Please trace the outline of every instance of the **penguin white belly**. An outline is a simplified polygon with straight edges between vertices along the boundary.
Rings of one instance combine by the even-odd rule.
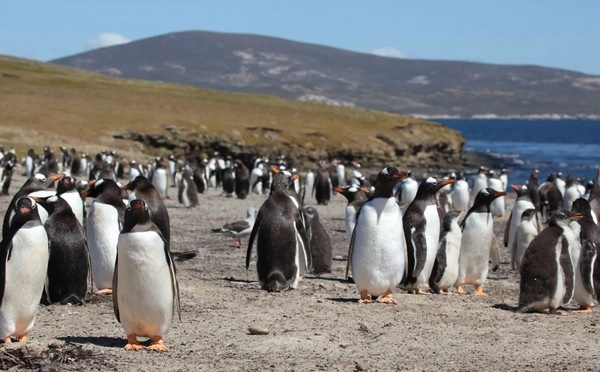
[[[138,176],[141,175],[139,171],[135,168],[130,168],[130,172],[129,176],[131,182],[132,181]]]
[[[461,242],[459,261],[459,276],[457,282],[458,285],[466,284],[475,285],[479,285],[483,283],[487,277],[489,266],[489,255],[493,232],[493,220],[491,215],[487,213],[472,213],[468,218],[465,225]]]
[[[152,178],[152,183],[162,198],[166,198],[167,196],[167,191],[168,179],[166,170],[162,168],[159,168],[154,171]]]
[[[83,201],[81,197],[78,192],[74,191],[72,192],[67,192],[60,195],[60,197],[66,201],[69,205],[74,214],[83,228],[84,224],[84,206]]]
[[[47,274],[49,254],[47,233],[42,225],[31,227],[22,227],[13,238],[13,246],[10,259],[6,262],[4,295],[0,307],[0,338],[4,339],[10,336],[21,336],[27,334],[33,327],[37,311]]]
[[[582,194],[580,194],[579,190],[576,185],[569,187],[566,191],[563,201],[563,209],[570,211],[572,207],[572,205],[574,201],[582,196]]]
[[[523,223],[518,227],[515,238],[515,269],[518,270],[521,265],[522,260],[526,250],[531,242],[538,234],[537,228],[535,222],[531,221],[531,222],[528,221]]]
[[[90,209],[86,228],[92,271],[92,278],[98,290],[112,288],[112,282],[117,251],[117,247],[120,231],[117,209],[110,205],[98,202],[94,202]]]
[[[452,196],[452,200],[454,209],[467,211],[469,207],[469,201],[470,197],[469,195],[468,184],[464,180],[460,180],[456,182]]]
[[[515,243],[515,239],[518,228],[521,223],[521,217],[523,212],[528,209],[535,209],[534,205],[530,201],[524,200],[517,200],[515,204],[511,213],[510,222],[508,233],[509,233],[508,244],[508,248],[511,249]],[[514,261],[514,257],[510,258]],[[537,221],[536,224],[537,227]]]
[[[459,269],[459,260],[461,236],[462,235],[460,231],[450,232],[446,235],[446,267],[443,276],[437,285],[442,290],[446,290],[455,284],[458,277]]]
[[[425,234],[427,247],[426,260],[423,268],[417,277],[416,286],[420,288],[427,285],[430,277],[438,250],[440,230],[440,226],[439,215],[437,211],[437,207],[434,205],[430,205],[425,208],[424,215],[427,222],[425,229]]]
[[[33,164],[34,166],[33,158],[28,156],[26,159],[26,177],[31,177],[33,174]]]
[[[352,257],[352,274],[359,291],[366,290],[373,296],[380,296],[397,286],[402,279],[405,265],[404,236],[402,225],[402,214],[394,198],[377,198],[363,205],[355,227],[355,236],[354,249]]]
[[[127,335],[133,334],[148,337],[159,336],[164,337],[167,333],[172,321],[174,306],[174,295],[170,269],[167,263],[162,239],[153,231],[121,234],[119,238],[118,253],[118,273],[117,298],[119,309],[120,320]]]
[[[356,222],[356,209],[352,206],[347,206],[345,212],[345,222],[346,234],[348,241],[349,242],[350,242],[352,235]]]
[[[189,207],[191,206],[191,202],[188,196],[188,192],[189,192],[188,188],[189,188],[188,182],[186,179],[182,179],[181,183],[182,181],[181,187],[183,187],[182,194],[182,202],[185,207]]]
[[[405,204],[409,205],[415,198],[418,190],[418,183],[411,179],[409,179],[404,182],[403,182],[401,188],[402,186],[401,201],[400,199],[401,204]]]
[[[505,200],[504,196],[500,196],[492,201],[490,205],[490,210],[493,216],[502,218],[505,213]],[[493,178],[489,180],[489,187],[497,191],[503,191],[502,184],[500,179]]]

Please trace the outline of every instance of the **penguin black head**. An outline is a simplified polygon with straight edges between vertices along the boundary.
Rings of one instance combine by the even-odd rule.
[[[592,218],[592,216],[591,207],[587,199],[582,198],[578,198],[578,199],[574,201],[571,208],[572,212],[575,212],[583,214],[586,218]]]
[[[480,190],[476,197],[474,202],[473,207],[485,205],[489,206],[492,201],[499,197],[506,195],[506,193],[497,191],[491,188],[485,188]]]
[[[534,208],[532,208],[524,210],[521,216],[521,221],[529,221],[536,217],[535,216],[536,211]]]
[[[386,167],[381,170],[378,174],[375,183],[375,192],[374,197],[389,197],[393,196],[393,189],[397,182],[406,177],[406,173],[400,171],[394,167]]]
[[[577,212],[570,212],[562,210],[558,210],[553,212],[550,218],[549,222],[549,226],[557,226],[561,227],[567,225],[572,221],[579,221],[585,216],[581,213]]]
[[[319,220],[319,215],[317,211],[314,207],[307,207],[305,208],[304,209],[304,213],[305,212],[309,220]]]
[[[153,187],[152,183],[144,176],[140,175],[123,187],[124,190],[131,191],[142,189],[149,187]]]
[[[31,220],[40,218],[37,212],[37,205],[34,199],[30,197],[22,197],[17,200],[14,207],[15,216],[13,217],[13,221],[18,221],[21,223]],[[11,221],[11,225],[13,224]]]
[[[82,194],[83,197],[92,197],[96,198],[100,195],[106,192],[113,192],[120,196],[120,189],[116,182],[111,179],[105,178],[107,179],[93,180],[88,183],[88,189],[84,192]]]
[[[367,200],[366,194],[368,191],[368,189],[360,187],[356,185],[352,185],[350,186],[339,186],[335,188],[336,192],[342,195],[347,199],[348,203],[350,203],[356,200]]]
[[[443,231],[450,231],[453,223],[457,223],[462,211],[455,210],[451,210],[445,214],[443,221]]]
[[[74,178],[70,177],[67,176],[60,179],[57,184],[57,195],[60,195],[66,192],[76,189],[76,183]]]
[[[517,194],[517,198],[530,195],[529,194],[529,190],[527,186],[525,185],[519,186],[521,185],[516,185],[512,184],[511,187]]]
[[[423,198],[434,197],[437,192],[447,185],[457,182],[453,179],[446,179],[439,182],[433,177],[429,177],[423,181],[419,186],[417,193],[416,198]]]
[[[294,186],[293,187],[294,181],[296,176],[293,175],[289,172],[285,170],[280,170],[280,168],[273,167],[272,170],[275,173],[271,185],[271,193],[275,191],[284,190],[292,190]]]

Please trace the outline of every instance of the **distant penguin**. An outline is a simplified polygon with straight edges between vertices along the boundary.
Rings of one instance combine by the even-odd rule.
[[[536,212],[535,209],[531,208],[524,211],[521,215],[521,222],[518,227],[513,240],[513,245],[510,249],[511,253],[511,258],[514,262],[511,261],[511,266],[515,269],[519,270],[522,260],[524,254],[531,241],[538,235],[538,230],[535,216]]]
[[[565,193],[566,189],[566,183],[564,179],[562,178],[564,177],[562,173],[563,172],[558,172],[554,181],[554,182],[557,188],[560,193],[562,198],[564,198]]]
[[[546,182],[540,186],[539,191],[540,201],[542,209],[543,217],[548,218],[555,211],[562,209],[563,203],[563,199],[562,195],[555,182],[556,180],[555,175],[551,175]]]
[[[0,338],[6,343],[12,343],[11,337],[17,337],[19,342],[25,342],[34,324],[47,273],[49,254],[49,246],[46,232],[40,221],[35,201],[27,197],[17,199],[12,208],[14,210],[13,217],[10,222],[10,227],[0,243]]]
[[[208,188],[208,181],[206,177],[206,171],[204,167],[202,166],[198,166],[194,172],[193,175],[193,180],[199,193],[205,193]]]
[[[4,165],[2,169],[2,172],[0,176],[0,190],[3,196],[4,195],[9,195],[9,190],[11,183],[12,179],[13,171],[15,164],[13,161],[7,161]]]
[[[31,148],[27,151],[27,156],[25,162],[25,175],[28,179],[34,175],[33,170],[34,172],[36,158],[35,151]]]
[[[313,187],[315,198],[318,204],[323,205],[327,205],[331,197],[332,185],[329,172],[323,162],[320,168],[317,172],[315,182]]]
[[[57,195],[66,201],[82,227],[85,227],[84,219],[85,213],[85,206],[76,184],[75,179],[71,177],[65,177],[57,181]]]
[[[501,191],[502,191],[506,192],[509,184],[508,181],[508,176],[509,170],[505,168],[502,168],[499,176],[502,186],[502,190],[498,190]]]
[[[471,208],[468,212],[461,225],[463,231],[459,259],[459,274],[456,284],[456,291],[460,294],[466,293],[463,287],[465,284],[472,285],[475,290],[475,294],[479,296],[486,295],[483,290],[483,286],[488,276],[490,252],[494,243],[496,244],[493,229],[493,218],[491,214],[490,207],[491,202],[498,197],[506,195],[506,192],[499,192],[489,188],[483,188],[477,195]]]
[[[71,148],[70,153],[70,173],[72,177],[79,177],[82,172],[82,166],[81,159],[75,148]]]
[[[347,199],[348,203],[345,210],[345,227],[346,235],[348,242],[351,240],[352,233],[356,223],[356,217],[359,211],[362,206],[367,200],[367,196],[363,189],[355,185],[340,187],[336,188],[336,192],[341,194]]]
[[[158,193],[163,199],[168,197],[167,193],[168,187],[168,178],[167,171],[165,168],[161,158],[157,158],[155,167],[152,173],[151,180],[152,185],[153,185]]]
[[[192,177],[192,173],[188,170],[184,170],[182,173],[182,179],[178,189],[178,201],[186,207],[194,207],[198,205],[198,193],[196,185],[193,181]]]
[[[312,254],[313,273],[318,275],[326,273],[331,273],[332,261],[332,246],[331,239],[325,228],[324,228],[319,219],[319,215],[317,211],[314,207],[306,207],[304,210],[306,214],[308,222],[310,226],[311,235],[310,240],[310,246]]]
[[[234,162],[235,166],[235,193],[238,199],[245,199],[250,191],[250,176],[249,171],[245,164],[241,160],[237,160]]]
[[[434,263],[436,258],[440,235],[440,219],[437,211],[436,194],[442,188],[456,181],[449,179],[438,182],[435,178],[430,177],[421,182],[416,195],[404,214],[403,219],[403,227],[407,250],[407,269],[401,287],[410,293],[427,294],[426,290]]]
[[[151,221],[148,208],[144,201],[135,199],[131,201],[125,212],[123,229],[118,240],[118,253],[115,268],[113,302],[114,311],[117,319],[122,325],[127,336],[126,350],[138,350],[143,348],[136,337],[151,337],[151,343],[148,349],[156,351],[166,351],[167,347],[163,341],[169,329],[176,309],[181,320],[179,290],[174,263],[169,248],[168,242],[162,235],[160,229]]]
[[[583,196],[580,191],[579,186],[575,179],[573,177],[569,176],[566,181],[565,187],[566,187],[564,196],[563,201],[562,209],[567,210],[571,210],[573,202]]]
[[[595,180],[592,185],[589,195],[588,200],[590,204],[593,215],[594,221],[598,224],[600,220],[600,166],[597,171],[597,175]]]
[[[153,223],[157,225],[165,239],[170,243],[170,221],[168,212],[164,203],[159,193],[149,180],[143,176],[139,176],[121,189],[130,191],[129,200],[140,199],[144,201],[149,209],[150,217]]]
[[[136,178],[137,176],[142,175],[142,171],[140,169],[138,164],[135,160],[131,160],[129,170],[129,177],[130,181]]]
[[[551,314],[556,312],[563,302],[567,292],[568,280],[567,276],[572,275],[573,271],[565,273],[564,266],[565,257],[570,256],[568,243],[563,234],[569,220],[569,215],[559,211],[552,215],[547,228],[534,238],[525,252],[520,269],[520,280],[519,311],[521,312],[549,310]]]
[[[253,192],[260,195],[263,193],[263,186],[262,181],[263,171],[262,166],[260,162],[258,166],[254,167],[250,173],[250,186],[251,192]]]
[[[536,211],[541,212],[541,205],[540,196],[538,190],[540,186],[539,183],[539,169],[535,169],[531,171],[530,176],[526,185],[529,193],[530,199],[533,204]]]
[[[435,261],[429,281],[430,288],[436,293],[448,292],[450,287],[454,285],[458,277],[459,267],[459,261],[460,247],[462,235],[462,231],[458,223],[461,212],[453,210],[445,215],[443,222],[443,227]]]
[[[89,268],[89,256],[84,229],[77,219],[67,201],[58,196],[53,196],[44,200],[37,200],[49,211],[49,216],[44,226],[47,233],[50,246],[50,252],[47,276],[42,303],[47,304],[59,303],[63,305],[68,304],[83,304],[87,290],[87,283]]]
[[[410,170],[406,172],[407,176],[402,181],[397,184],[396,189],[396,196],[400,205],[404,206],[408,206],[412,202],[416,196],[419,185],[417,181],[412,177],[412,173]]]
[[[302,198],[302,203],[305,204],[305,196],[306,192],[312,192],[314,188],[315,180],[315,174],[312,170],[308,170],[305,179],[305,185],[304,190],[305,188],[305,193]]]
[[[340,162],[338,162],[336,168],[337,178],[338,182],[338,186],[341,186],[346,185],[346,173],[344,164]]]
[[[171,180],[171,187],[176,187],[176,180],[175,182],[177,164],[177,160],[174,154],[170,154],[168,158],[169,168],[169,173]]]
[[[600,249],[600,229],[593,219],[591,209],[588,201],[582,198],[576,200],[573,204],[572,212],[577,213],[576,221],[580,225],[579,234],[581,248],[576,271],[574,299],[580,304],[580,311],[589,312],[594,305],[594,300],[600,298],[600,263],[597,256]]]
[[[463,211],[467,211],[469,208],[469,203],[470,197],[468,184],[463,174],[461,172],[457,177],[456,183],[454,185],[454,189],[452,195],[452,202],[454,210]]]
[[[349,262],[351,262],[352,276],[360,295],[359,303],[368,303],[379,297],[378,301],[385,303],[398,303],[393,296],[393,291],[403,278],[405,265],[405,244],[404,231],[402,227],[402,212],[394,197],[393,190],[396,183],[403,178],[406,174],[393,167],[386,167],[379,172],[375,184],[375,193],[372,198],[363,205],[358,215],[356,224],[350,244]]]
[[[524,211],[528,209],[535,209],[534,205],[531,200],[529,190],[527,186],[510,185],[517,194],[517,198],[505,227],[504,238],[504,246],[508,248],[511,253],[511,269],[517,269],[516,264],[516,246],[515,241],[516,233],[521,222],[521,217]],[[538,223],[537,210],[535,214],[536,227],[539,231],[540,227]]]
[[[488,171],[488,168],[484,166],[480,166],[477,174],[474,175],[472,180],[471,200],[473,203],[480,190],[488,187],[488,179],[487,175]]]
[[[273,169],[276,173],[273,178],[270,195],[260,208],[249,239],[246,257],[246,270],[249,266],[253,243],[257,239],[257,267],[258,277],[261,288],[270,292],[278,292],[289,288],[296,289],[301,276],[310,271],[312,267],[309,238],[297,197],[293,188],[293,177],[290,172]]]
[[[493,217],[503,218],[505,213],[505,200],[504,196],[496,198],[492,203],[490,207]],[[490,170],[488,174],[489,175],[488,182],[489,187],[497,191],[505,191],[502,182],[499,178],[494,171]]]
[[[120,189],[116,182],[110,179],[101,179],[89,182],[89,189],[83,193],[84,197],[91,197],[95,198],[90,208],[86,224],[86,231],[92,271],[92,278],[98,294],[112,294],[112,281],[117,250],[117,244],[123,221],[125,208]]]

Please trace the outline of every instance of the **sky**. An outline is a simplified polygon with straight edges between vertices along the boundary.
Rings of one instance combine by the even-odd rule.
[[[0,54],[46,61],[98,48],[173,32],[196,30],[257,34],[331,46],[343,49],[398,58],[471,61],[488,63],[540,65],[584,72],[600,76],[600,0],[504,0],[500,1],[484,0],[370,0],[243,0],[183,1],[125,0],[81,1],[3,0],[0,5]]]

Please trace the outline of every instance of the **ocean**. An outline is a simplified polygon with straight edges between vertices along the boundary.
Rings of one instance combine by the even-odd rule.
[[[575,177],[585,177],[589,180],[595,179],[600,161],[600,120],[570,119],[553,120],[543,119],[429,119],[460,131],[466,140],[465,150],[486,154],[498,159],[498,163],[510,170],[509,183],[524,184],[527,180],[532,169],[540,169],[540,182],[544,182],[549,173],[554,171]]]

